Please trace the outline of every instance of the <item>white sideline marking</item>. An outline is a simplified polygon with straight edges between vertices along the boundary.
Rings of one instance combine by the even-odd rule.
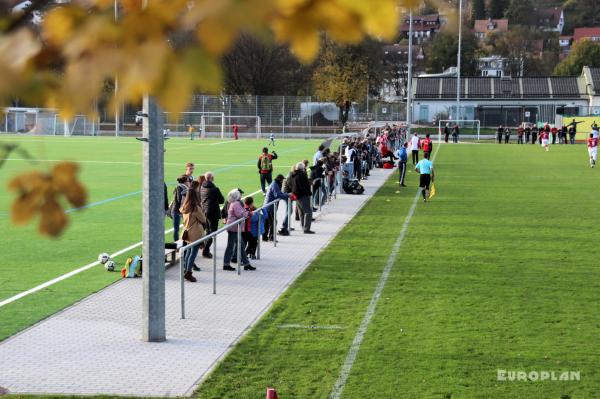
[[[335,325],[322,325],[324,326],[318,325],[312,325],[290,324],[285,324],[283,325],[278,325],[277,327],[281,329],[295,329],[318,330],[340,330],[345,328],[346,327]]]
[[[131,161],[111,161],[89,160],[73,160],[73,162],[81,163],[100,164],[124,164],[139,165],[143,162]],[[64,162],[70,160],[46,159],[37,159],[15,158],[5,158],[4,161],[13,161],[36,162]],[[196,166],[216,166],[239,167],[256,167],[256,165],[248,163],[242,164],[234,164],[212,163],[195,163]],[[165,165],[177,165],[181,166],[183,164],[180,162],[164,162]],[[276,165],[279,167],[289,168],[293,165]]]
[[[396,258],[414,212],[421,195],[420,188],[414,197],[413,202],[404,222],[402,228],[389,256],[376,288],[373,294],[366,312],[353,341],[341,370],[340,374],[329,396],[330,399],[339,399],[345,386],[365,335],[367,329],[375,312],[378,301],[384,288]],[[440,146],[437,147],[431,162],[436,158]]]
[[[39,291],[60,282],[100,264],[99,260],[62,275],[16,295],[0,302],[0,308],[24,297]],[[144,243],[140,241],[139,243],[133,244],[110,255],[110,258],[114,258],[118,256],[142,245]],[[258,190],[241,199],[245,199],[246,197],[255,195],[263,191]],[[173,232],[174,228],[172,228],[165,231],[165,235]]]

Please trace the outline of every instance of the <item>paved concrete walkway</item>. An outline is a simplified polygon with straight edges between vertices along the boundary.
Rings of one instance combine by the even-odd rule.
[[[313,228],[317,235],[304,235],[297,229],[288,237],[280,237],[276,249],[269,242],[262,246],[261,261],[252,261],[258,270],[243,272],[240,277],[234,272],[222,272],[222,259],[218,261],[217,282],[217,295],[212,295],[212,261],[198,258],[202,271],[194,273],[199,279],[198,284],[186,283],[186,319],[180,319],[179,267],[171,267],[166,274],[166,319],[168,340],[164,343],[146,343],[141,341],[141,279],[125,279],[45,320],[0,344],[0,388],[8,389],[9,393],[88,395],[96,394],[138,396],[179,396],[190,395],[210,370],[260,317],[352,217],[356,212],[385,181],[391,171],[375,170],[369,180],[365,182],[366,195],[341,195],[318,216]],[[221,237],[218,242],[218,257],[222,257],[227,242]]]

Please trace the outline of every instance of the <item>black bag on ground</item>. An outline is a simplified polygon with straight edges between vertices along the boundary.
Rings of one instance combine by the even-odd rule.
[[[357,179],[352,179],[352,180],[345,178],[342,183],[342,187],[345,193],[354,195],[363,194],[364,190],[364,187],[359,183]]]

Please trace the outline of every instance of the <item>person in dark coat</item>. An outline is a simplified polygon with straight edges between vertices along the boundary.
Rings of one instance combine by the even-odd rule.
[[[296,170],[291,173],[290,184],[292,192],[297,199],[297,205],[300,211],[300,217],[303,228],[305,234],[314,234],[314,231],[310,230],[312,221],[311,190],[311,188],[309,180],[305,170],[305,166],[303,162],[299,162],[296,166]]]
[[[209,234],[217,230],[218,228],[220,216],[220,207],[219,205],[224,203],[224,198],[218,187],[214,183],[214,174],[211,172],[206,172],[204,176],[206,180],[202,184],[200,189],[201,205],[203,211],[206,217],[208,226],[205,233]],[[208,239],[203,250],[203,256],[207,258],[212,258],[212,254],[210,252],[210,248],[212,243],[212,239]]]

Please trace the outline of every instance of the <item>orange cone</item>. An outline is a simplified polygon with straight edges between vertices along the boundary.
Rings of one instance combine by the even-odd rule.
[[[278,396],[275,390],[276,389],[271,388],[267,388],[266,399],[278,399]]]

